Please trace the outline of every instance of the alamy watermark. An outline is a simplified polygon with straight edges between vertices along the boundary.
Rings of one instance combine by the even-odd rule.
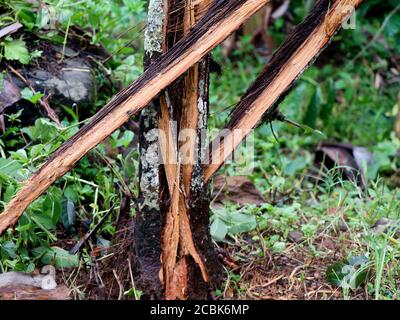
[[[202,165],[203,167],[210,166],[219,166],[223,164],[234,164],[236,173],[240,175],[250,174],[254,168],[254,130],[250,129],[225,129],[221,130],[193,129],[183,129],[177,132],[177,123],[171,120],[168,131],[160,129],[154,129],[146,133],[146,139],[152,141],[151,156],[149,158],[147,153],[151,150],[145,150],[143,156],[146,156],[147,162],[151,157],[153,164],[161,164]]]

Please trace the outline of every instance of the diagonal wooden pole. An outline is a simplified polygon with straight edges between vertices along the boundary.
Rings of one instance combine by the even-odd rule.
[[[0,235],[9,227],[14,225],[27,207],[31,203],[47,190],[52,183],[74,167],[77,162],[94,147],[122,125],[133,115],[142,109],[164,89],[214,48],[239,27],[244,22],[270,0],[230,0],[228,1],[218,1],[210,7],[206,14],[181,41],[147,69],[137,81],[119,93],[70,139],[62,145],[19,191],[15,197],[8,205],[0,216]]]
[[[326,47],[345,21],[364,0],[320,0],[304,21],[300,24],[277,51],[262,73],[253,83],[234,110],[224,132],[228,134],[218,136],[210,145],[211,152],[209,162],[210,164],[205,167],[205,178],[207,182],[252,130],[264,119],[273,118],[279,103],[286,95],[299,77],[315,60]]]

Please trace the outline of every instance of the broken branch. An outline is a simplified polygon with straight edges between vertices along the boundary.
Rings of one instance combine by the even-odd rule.
[[[17,31],[21,28],[22,28],[22,24],[18,23],[20,22],[16,22],[8,26],[1,29],[0,32],[0,39],[11,34],[16,32]]]
[[[205,169],[205,180],[208,181],[215,172],[221,167],[224,162],[246,137],[264,118],[272,118],[276,113],[278,105],[286,95],[299,77],[315,60],[326,47],[343,22],[344,22],[364,0],[320,0],[304,21],[300,24],[273,56],[261,74],[254,82],[242,98],[233,112],[227,126],[228,134],[219,136],[210,144],[219,146],[210,156],[210,163]]]
[[[69,140],[62,145],[19,191],[15,197],[8,205],[0,216],[0,234],[16,223],[28,205],[48,189],[50,185],[67,172],[87,153],[127,121],[133,115],[145,107],[164,89],[220,43],[261,7],[270,0],[231,0],[229,1],[220,1],[212,6],[206,14],[181,41],[148,68],[141,77],[127,88],[121,91]]]

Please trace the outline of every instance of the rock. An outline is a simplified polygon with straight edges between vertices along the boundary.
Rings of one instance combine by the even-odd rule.
[[[48,70],[31,68],[21,73],[29,82],[34,88],[38,92],[44,93],[46,96],[51,94],[50,105],[55,106],[54,109],[62,104],[70,106],[76,103],[80,106],[89,106],[93,104],[96,98],[96,81],[93,70],[85,60],[81,58],[72,58],[66,60],[60,69],[56,70],[48,68]],[[4,112],[11,113],[6,109],[21,101],[21,96],[20,91],[28,86],[16,75],[10,73],[5,76],[3,84],[3,89],[0,93],[0,113]],[[9,109],[18,109],[17,107]]]
[[[0,273],[0,288],[13,285],[21,285],[25,286],[26,285],[40,288],[46,290],[53,289],[57,287],[55,280],[55,267],[47,265],[42,268],[41,273],[37,274],[31,274],[20,272],[14,272]]]
[[[0,300],[69,300],[69,289],[64,285],[57,286],[55,279],[55,267],[48,265],[43,267],[39,274],[35,273],[29,274],[28,273],[16,272],[0,273]]]
[[[76,104],[82,109],[86,106],[90,106],[94,104],[96,97],[96,80],[93,71],[88,63],[82,58],[71,58],[65,60],[60,69],[49,69],[47,70],[35,68],[32,66],[27,70],[21,70],[20,72],[29,82],[35,90],[48,96],[50,95],[49,103],[51,108],[59,115],[62,113],[61,105],[65,105],[71,107]],[[22,110],[20,120],[22,126],[32,125],[37,118],[49,116],[41,107],[34,106],[30,101],[21,98],[21,91],[28,86],[20,78],[13,74],[9,73],[4,77],[3,89],[0,93],[0,114],[14,114]],[[8,127],[8,121],[6,117],[3,126],[0,121],[0,127]]]
[[[51,100],[52,104],[64,104],[70,106],[75,103],[79,105],[89,105],[93,103],[96,95],[95,79],[92,71],[89,65],[81,58],[73,58],[66,61],[62,68],[57,72],[46,70],[34,70],[27,75],[29,80],[37,91],[44,92],[52,96]]]
[[[289,240],[294,243],[300,243],[304,240],[304,236],[302,232],[300,231],[295,231],[297,230],[289,232],[288,237]]]

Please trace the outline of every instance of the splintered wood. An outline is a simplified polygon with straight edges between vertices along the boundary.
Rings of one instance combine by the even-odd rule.
[[[187,0],[182,23],[174,27],[182,29],[185,36],[151,65],[138,80],[115,96],[113,100],[95,115],[88,124],[81,128],[76,135],[62,145],[41,168],[22,188],[0,216],[0,234],[15,223],[29,204],[46,191],[51,184],[72,168],[82,157],[124,123],[134,114],[142,109],[179,77],[186,72],[183,83],[184,87],[183,100],[179,129],[190,129],[195,132],[198,128],[199,118],[198,100],[199,96],[199,84],[201,76],[199,61],[260,8],[270,0],[240,0],[218,1],[213,4],[206,0]],[[263,118],[272,121],[276,113],[278,104],[285,96],[298,78],[317,57],[328,44],[341,25],[363,1],[359,0],[320,0],[304,21],[295,30],[273,56],[264,70],[242,98],[232,114],[224,132],[212,144],[218,148],[212,148],[210,164],[204,167],[204,181],[208,181],[235,149],[260,122]],[[185,257],[191,257],[200,270],[203,279],[206,283],[212,274],[208,274],[205,263],[195,246],[186,202],[190,197],[196,143],[196,135],[189,137],[189,164],[180,164],[179,144],[170,126],[170,113],[167,94],[161,94],[160,99],[160,115],[158,124],[161,134],[159,138],[170,200],[161,241],[162,245],[160,278],[165,285],[167,299],[181,299],[186,297],[186,287],[189,280],[188,266],[191,262]]]
[[[133,115],[145,107],[164,89],[220,43],[269,0],[231,0],[219,2],[212,6],[203,18],[194,26],[186,37],[148,68],[137,81],[119,93],[84,126],[70,139],[62,145],[19,191],[0,216],[0,234],[16,223],[28,205],[42,194],[60,177],[73,168],[76,163],[94,147],[100,143],[128,120]]]
[[[196,146],[199,114],[198,104],[199,96],[199,64],[195,64],[187,72],[183,80],[183,96],[181,102],[181,117],[178,131],[185,131],[190,133],[185,142],[189,155],[184,155],[188,163],[180,165],[177,160],[181,158],[179,152],[182,150],[177,138],[172,132],[169,110],[173,106],[166,101],[167,92],[160,98],[160,111],[159,128],[161,132],[160,146],[170,194],[170,202],[163,234],[162,245],[162,265],[163,273],[162,278],[165,285],[165,298],[169,300],[176,299],[185,299],[187,295],[187,289],[189,278],[189,269],[186,259],[189,254],[200,268],[204,282],[209,282],[206,266],[194,243],[188,215],[187,204],[190,200],[190,193]],[[211,1],[196,1],[188,0],[185,4],[184,13],[180,28],[183,32],[183,36],[187,35],[197,21],[211,4]],[[182,177],[182,188],[180,182]]]
[[[210,165],[205,168],[205,179],[209,180],[214,173],[218,170],[227,158],[259,123],[265,117],[273,114],[278,104],[288,92],[299,77],[319,55],[328,44],[333,36],[343,23],[364,0],[337,0],[333,1],[327,0],[320,0],[309,15],[295,30],[273,56],[261,75],[257,78],[238,104],[233,112],[230,120],[226,127],[229,131],[227,135],[217,137],[212,144],[220,146],[212,149]]]

